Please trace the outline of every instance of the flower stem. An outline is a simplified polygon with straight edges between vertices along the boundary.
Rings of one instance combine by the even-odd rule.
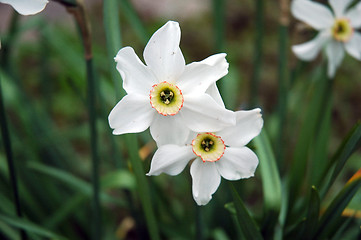
[[[204,233],[203,228],[204,230],[202,215],[202,207],[197,205],[196,206],[196,238],[194,239],[200,240],[204,239]]]
[[[7,162],[10,180],[10,184],[12,188],[13,196],[15,204],[16,212],[17,216],[20,218],[22,217],[22,213],[21,209],[19,193],[15,166],[13,158],[11,141],[6,118],[5,111],[3,93],[2,95],[1,78],[0,81],[0,124],[2,137],[4,145]],[[27,235],[25,231],[22,228],[20,231],[21,239],[23,240],[27,239]]]
[[[287,109],[288,89],[288,77],[287,64],[288,42],[288,36],[289,14],[288,12],[289,6],[288,0],[280,0],[280,6],[281,14],[279,22],[279,40],[278,47],[279,53],[278,76],[278,128],[277,143],[278,145],[276,154],[278,154],[276,158],[278,162],[278,166],[282,166],[283,162],[284,152],[283,153],[284,148],[283,146],[285,135],[286,113]]]
[[[151,202],[149,185],[148,185],[142,163],[138,155],[139,148],[137,140],[134,135],[129,134],[125,136],[126,146],[130,155],[129,159],[137,181],[137,187],[144,212],[150,238],[154,240],[160,239],[156,219]],[[119,95],[123,96],[125,92],[118,83],[120,80],[119,75],[116,71],[114,61],[114,57],[121,46],[121,39],[119,23],[119,19],[116,14],[118,10],[116,0],[104,0],[104,26],[107,43],[110,71],[112,72],[112,76],[116,93],[116,98],[119,99]],[[120,5],[126,9],[131,9],[131,6],[128,1],[121,1]],[[142,33],[140,35],[142,39],[147,39],[148,37],[145,31],[137,31]],[[142,28],[140,22],[136,25],[138,30]],[[131,10],[128,14],[132,14]],[[134,13],[132,16],[135,17]],[[138,23],[137,19],[136,23]]]
[[[255,34],[254,56],[253,61],[253,71],[250,86],[250,107],[255,107],[258,103],[258,89],[260,78],[262,60],[263,50],[262,46],[263,44],[263,32],[264,28],[263,24],[264,8],[264,0],[258,0],[254,1],[256,5]]]
[[[142,163],[138,153],[139,146],[137,140],[135,136],[127,133],[126,138],[126,142],[129,152],[131,165],[133,169],[137,182],[137,186],[139,193],[140,199],[145,215],[147,225],[151,240],[160,240],[159,233],[157,223],[153,209],[153,206],[151,201],[151,197],[149,186],[146,180],[146,178]]]
[[[89,120],[90,138],[90,143],[92,159],[92,175],[93,197],[93,203],[92,201],[93,209],[93,220],[92,224],[93,234],[93,240],[101,240],[101,217],[99,191],[99,162],[97,141],[96,120],[96,87],[94,69],[93,65],[92,44],[90,30],[90,23],[87,18],[84,5],[82,1],[76,1],[76,6],[68,6],[66,7],[69,13],[73,14],[75,20],[80,31],[84,48],[85,58],[86,63],[87,83],[88,105]]]
[[[117,52],[120,48],[122,44],[121,40],[121,36],[119,23],[118,2],[117,0],[104,0],[103,5],[103,14],[105,34],[106,38],[109,64],[112,78],[115,90],[115,96],[116,100],[119,100],[121,95],[124,95],[124,91],[121,87],[119,74],[116,70],[115,65],[114,58]]]
[[[223,51],[224,47],[224,26],[225,24],[224,19],[224,15],[225,1],[221,0],[213,0],[213,6],[214,22],[215,42],[215,50],[219,52]]]
[[[87,69],[87,73],[88,89],[87,87],[88,95],[88,108],[90,120],[90,134],[92,161],[92,168],[93,202],[93,209],[94,219],[93,223],[94,235],[94,239],[99,240],[101,239],[101,221],[100,210],[99,187],[99,163],[97,143],[96,118],[95,105],[96,101],[94,71],[93,66],[92,59],[87,59],[86,62]]]

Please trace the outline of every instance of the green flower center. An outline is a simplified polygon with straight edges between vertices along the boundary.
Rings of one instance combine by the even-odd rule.
[[[345,18],[338,18],[340,19],[336,19],[334,24],[332,28],[332,34],[335,40],[343,42],[347,42],[351,37],[353,33],[353,29],[350,23],[349,19]]]
[[[192,142],[192,149],[195,154],[201,158],[203,162],[214,162],[219,160],[223,155],[226,147],[223,140],[218,136],[212,133],[201,133],[197,135],[197,136]]]
[[[165,116],[172,115],[170,116],[177,114],[179,111],[183,106],[184,99],[181,90],[176,86],[167,82],[162,82],[158,84],[155,84],[150,92],[150,103],[153,108],[160,114]]]

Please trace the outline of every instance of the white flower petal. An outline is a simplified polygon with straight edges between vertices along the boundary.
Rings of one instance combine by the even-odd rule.
[[[231,147],[227,147],[224,154],[222,158],[215,163],[219,172],[222,177],[228,180],[238,180],[242,178],[248,178],[253,176],[259,162],[257,157],[255,153],[246,147],[238,148]]]
[[[158,82],[167,81],[171,83],[175,83],[175,82],[184,70],[185,66],[185,61],[182,53],[179,47],[180,39],[181,34],[179,25],[177,22],[169,21],[167,23],[155,32],[149,41],[145,48],[143,53],[145,62],[149,66],[156,76],[158,80]]]
[[[190,170],[192,178],[192,191],[194,199],[198,205],[205,205],[212,199],[212,195],[217,189],[220,183],[221,179],[220,175],[217,170],[216,166],[214,162],[202,162],[201,158],[196,158],[192,164]]]
[[[48,2],[47,0],[0,0],[0,2],[5,3],[10,5],[19,13],[23,15],[32,15],[38,13],[43,10]]]
[[[346,17],[350,19],[352,27],[356,28],[360,28],[361,26],[361,2],[358,3],[346,13]]]
[[[218,80],[224,76],[228,73],[228,67],[229,65],[225,58],[226,54],[224,53],[213,55],[200,62],[194,62],[190,64],[186,65],[183,73],[178,80],[177,84],[184,93],[184,94],[199,93],[204,93],[210,85]]]
[[[294,17],[308,24],[314,28],[318,30],[328,28],[332,26],[334,22],[334,17],[330,10],[325,6],[319,3],[314,1],[304,0],[293,0],[291,6],[291,10]]]
[[[331,35],[328,32],[324,31],[325,32],[320,32],[315,38],[308,42],[292,46],[292,50],[299,59],[306,61],[310,61],[316,58],[321,49],[326,43],[328,41],[331,39]]]
[[[345,11],[349,5],[350,5],[353,0],[329,0],[329,2],[334,12],[336,17],[341,17],[345,15]]]
[[[352,37],[351,38],[345,45],[346,50],[350,55],[359,60],[361,60],[361,34],[358,32],[354,32]]]
[[[225,107],[223,100],[221,96],[217,87],[216,83],[212,83],[214,84],[211,84],[209,88],[206,91],[206,93],[210,95],[220,106]]]
[[[164,173],[171,175],[176,175],[183,171],[187,164],[190,160],[196,157],[192,150],[191,146],[166,145],[165,145],[159,148],[155,153],[151,162],[150,172],[146,174],[149,176],[152,175],[158,175]]]
[[[239,111],[235,112],[236,116],[236,126],[227,127],[220,131],[215,133],[223,139],[226,145],[234,147],[241,147],[246,145],[246,144],[260,133],[263,126],[263,121],[260,108],[257,108],[252,110],[246,111]]]
[[[125,47],[120,49],[115,58],[115,60],[117,63],[117,69],[121,75],[123,82],[123,87],[128,94],[136,93],[149,95],[150,91],[152,87],[156,82],[155,76],[149,68],[143,64],[134,51],[132,47]]]
[[[328,75],[330,78],[334,77],[337,69],[341,63],[344,57],[344,52],[343,43],[335,41],[330,41],[328,45],[326,47],[326,53],[328,60]]]
[[[202,95],[194,96],[190,95],[184,96],[184,103],[183,107],[178,114],[180,114],[184,122],[188,128],[195,132],[212,132],[220,130],[226,126],[230,126],[235,125],[235,113],[222,107],[208,94],[200,94]]]
[[[130,94],[132,95],[127,95],[121,99],[118,103],[112,110],[109,115],[108,119],[110,127],[114,129],[113,134],[118,135],[126,133],[134,133],[141,132],[147,129],[150,125],[156,112],[149,104],[149,98],[146,96],[134,94]]]
[[[184,125],[181,121],[182,120],[178,114],[174,116],[164,116],[160,114],[156,114],[156,115],[150,127],[150,131],[153,138],[156,142],[158,147],[166,144],[170,144],[185,145],[190,131],[188,127]]]

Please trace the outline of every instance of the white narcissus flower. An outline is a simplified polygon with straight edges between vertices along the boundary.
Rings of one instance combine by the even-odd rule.
[[[149,173],[146,175],[158,175],[162,173],[166,173],[170,175],[177,175],[183,170],[190,160],[195,159],[192,164],[190,170],[192,178],[192,190],[194,199],[198,205],[206,205],[211,199],[213,194],[217,189],[221,180],[221,176],[228,180],[237,180],[252,177],[258,164],[258,159],[254,152],[245,146],[248,142],[259,134],[263,126],[263,120],[259,109],[255,109],[248,111],[240,111],[236,112],[236,126],[227,127],[220,131],[211,133],[207,132],[195,134],[182,144],[169,144],[160,146],[153,156]]]
[[[9,4],[10,5],[19,13],[23,15],[32,15],[38,13],[43,10],[48,2],[47,0],[0,0],[1,3]]]
[[[225,58],[226,54],[216,54],[202,61],[185,65],[185,61],[179,46],[180,40],[180,28],[177,22],[169,21],[154,33],[145,48],[143,54],[146,65],[139,59],[131,47],[123,47],[116,56],[117,68],[123,78],[123,87],[127,93],[111,111],[108,118],[110,127],[114,129],[113,134],[135,133],[145,131],[149,126],[152,137],[160,145],[170,142],[184,142],[187,138],[190,130],[198,132],[219,130],[224,127],[235,124],[235,114],[219,105],[219,94],[214,83],[228,73],[228,64]]]
[[[318,35],[312,40],[302,44],[296,45],[292,47],[293,52],[301,59],[307,61],[315,59],[321,49],[325,46],[326,54],[328,61],[328,76],[333,78],[337,70],[343,59],[345,50],[356,59],[361,60],[361,34],[354,30],[361,27],[361,2],[360,2],[350,9],[346,9],[354,0],[329,0],[333,12],[331,12],[329,8],[317,2],[306,0],[294,0],[292,3],[291,10],[294,17],[306,23],[319,31]]]

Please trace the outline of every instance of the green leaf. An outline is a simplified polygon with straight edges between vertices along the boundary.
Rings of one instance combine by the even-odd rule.
[[[282,194],[281,189],[281,181],[280,176],[274,154],[272,149],[265,129],[263,129],[260,135],[253,140],[255,145],[255,150],[260,161],[259,168],[261,172],[262,182],[263,186],[264,202],[266,210],[272,210],[278,212],[280,210]]]
[[[135,190],[136,186],[136,181],[134,175],[132,174],[127,170],[121,169],[122,170],[117,170],[109,173],[102,177],[101,184],[101,185],[103,189],[115,188],[119,188],[131,190]]]
[[[294,153],[293,161],[289,175],[289,202],[293,203],[301,186],[306,175],[306,167],[308,163],[309,149],[311,144],[311,140],[315,135],[317,131],[318,124],[324,115],[325,108],[330,100],[331,98],[330,90],[333,83],[325,77],[325,69],[320,69],[319,75],[315,84],[315,88],[313,92],[312,98],[308,105],[306,112],[304,114],[305,118],[300,129],[300,133],[296,147]],[[291,204],[288,206],[291,207]]]
[[[142,163],[140,159],[138,151],[139,147],[136,136],[129,134],[125,135],[126,143],[129,151],[130,157],[129,159],[137,181],[137,189],[139,193],[147,224],[149,233],[152,240],[156,240],[160,239],[159,232],[158,224],[156,216],[154,212],[154,207],[152,204],[151,193],[144,171]]]
[[[317,226],[320,210],[320,199],[318,191],[315,186],[312,186],[311,191],[310,199],[308,207],[305,225],[304,230],[302,234],[302,238],[307,239],[311,239],[317,228]]]
[[[331,203],[319,221],[318,230],[316,234],[315,239],[323,239],[328,236],[333,230],[337,229],[337,223],[341,217],[341,214],[361,186],[361,177],[359,173],[355,179],[349,181],[341,191]]]
[[[20,240],[19,234],[18,230],[13,230],[15,229],[9,226],[9,225],[2,221],[0,221],[0,232],[8,239],[16,240]]]
[[[236,215],[237,213],[235,207],[234,202],[229,202],[231,203],[227,203],[224,205],[225,209],[226,209],[232,214]]]
[[[361,143],[361,123],[359,122],[358,122],[349,133],[347,137],[345,138],[334,156],[331,161],[324,174],[324,180],[326,180],[326,182],[322,189],[321,194],[321,196],[324,196],[332,185],[343,168],[346,162],[354,151],[360,147]],[[332,174],[329,178],[326,178],[328,172],[332,172]],[[330,168],[334,167],[333,172]]]
[[[49,228],[53,228],[57,227],[60,223],[64,222],[67,217],[72,216],[73,216],[75,211],[80,208],[82,204],[88,200],[86,195],[79,193],[81,194],[76,194],[74,197],[67,199],[64,202],[57,210],[44,221],[44,225]]]
[[[139,38],[142,42],[144,44],[146,44],[148,40],[149,36],[140,18],[129,0],[121,0],[123,1],[119,1],[121,8],[120,8],[123,14],[127,19],[129,23],[132,27]]]
[[[318,134],[314,139],[311,158],[310,163],[309,172],[310,170],[310,177],[311,177],[309,185],[314,185],[319,189],[321,178],[322,178],[322,174],[326,168],[328,163],[328,153],[330,134],[331,130],[332,108],[332,102],[334,101],[329,101],[326,107],[325,113],[318,127]]]
[[[42,173],[48,175],[65,183],[86,195],[86,196],[91,197],[92,195],[92,188],[91,184],[72,175],[62,170],[51,167],[46,166],[42,164],[34,162],[29,162],[28,167],[32,169]],[[127,205],[124,201],[120,199],[116,199],[109,195],[101,192],[100,196],[102,201],[110,202],[118,204],[121,206],[125,206]]]
[[[232,192],[235,207],[240,228],[246,238],[247,239],[258,240],[262,240],[263,238],[260,232],[258,227],[251,216],[250,215],[247,210],[233,185],[233,184],[230,183],[230,185]]]
[[[59,240],[66,239],[65,237],[61,236],[50,231],[33,223],[23,219],[12,217],[7,216],[0,214],[0,220],[1,220],[10,225],[24,230],[28,232],[34,233],[40,236],[41,236],[49,238],[56,240],[55,239]]]

